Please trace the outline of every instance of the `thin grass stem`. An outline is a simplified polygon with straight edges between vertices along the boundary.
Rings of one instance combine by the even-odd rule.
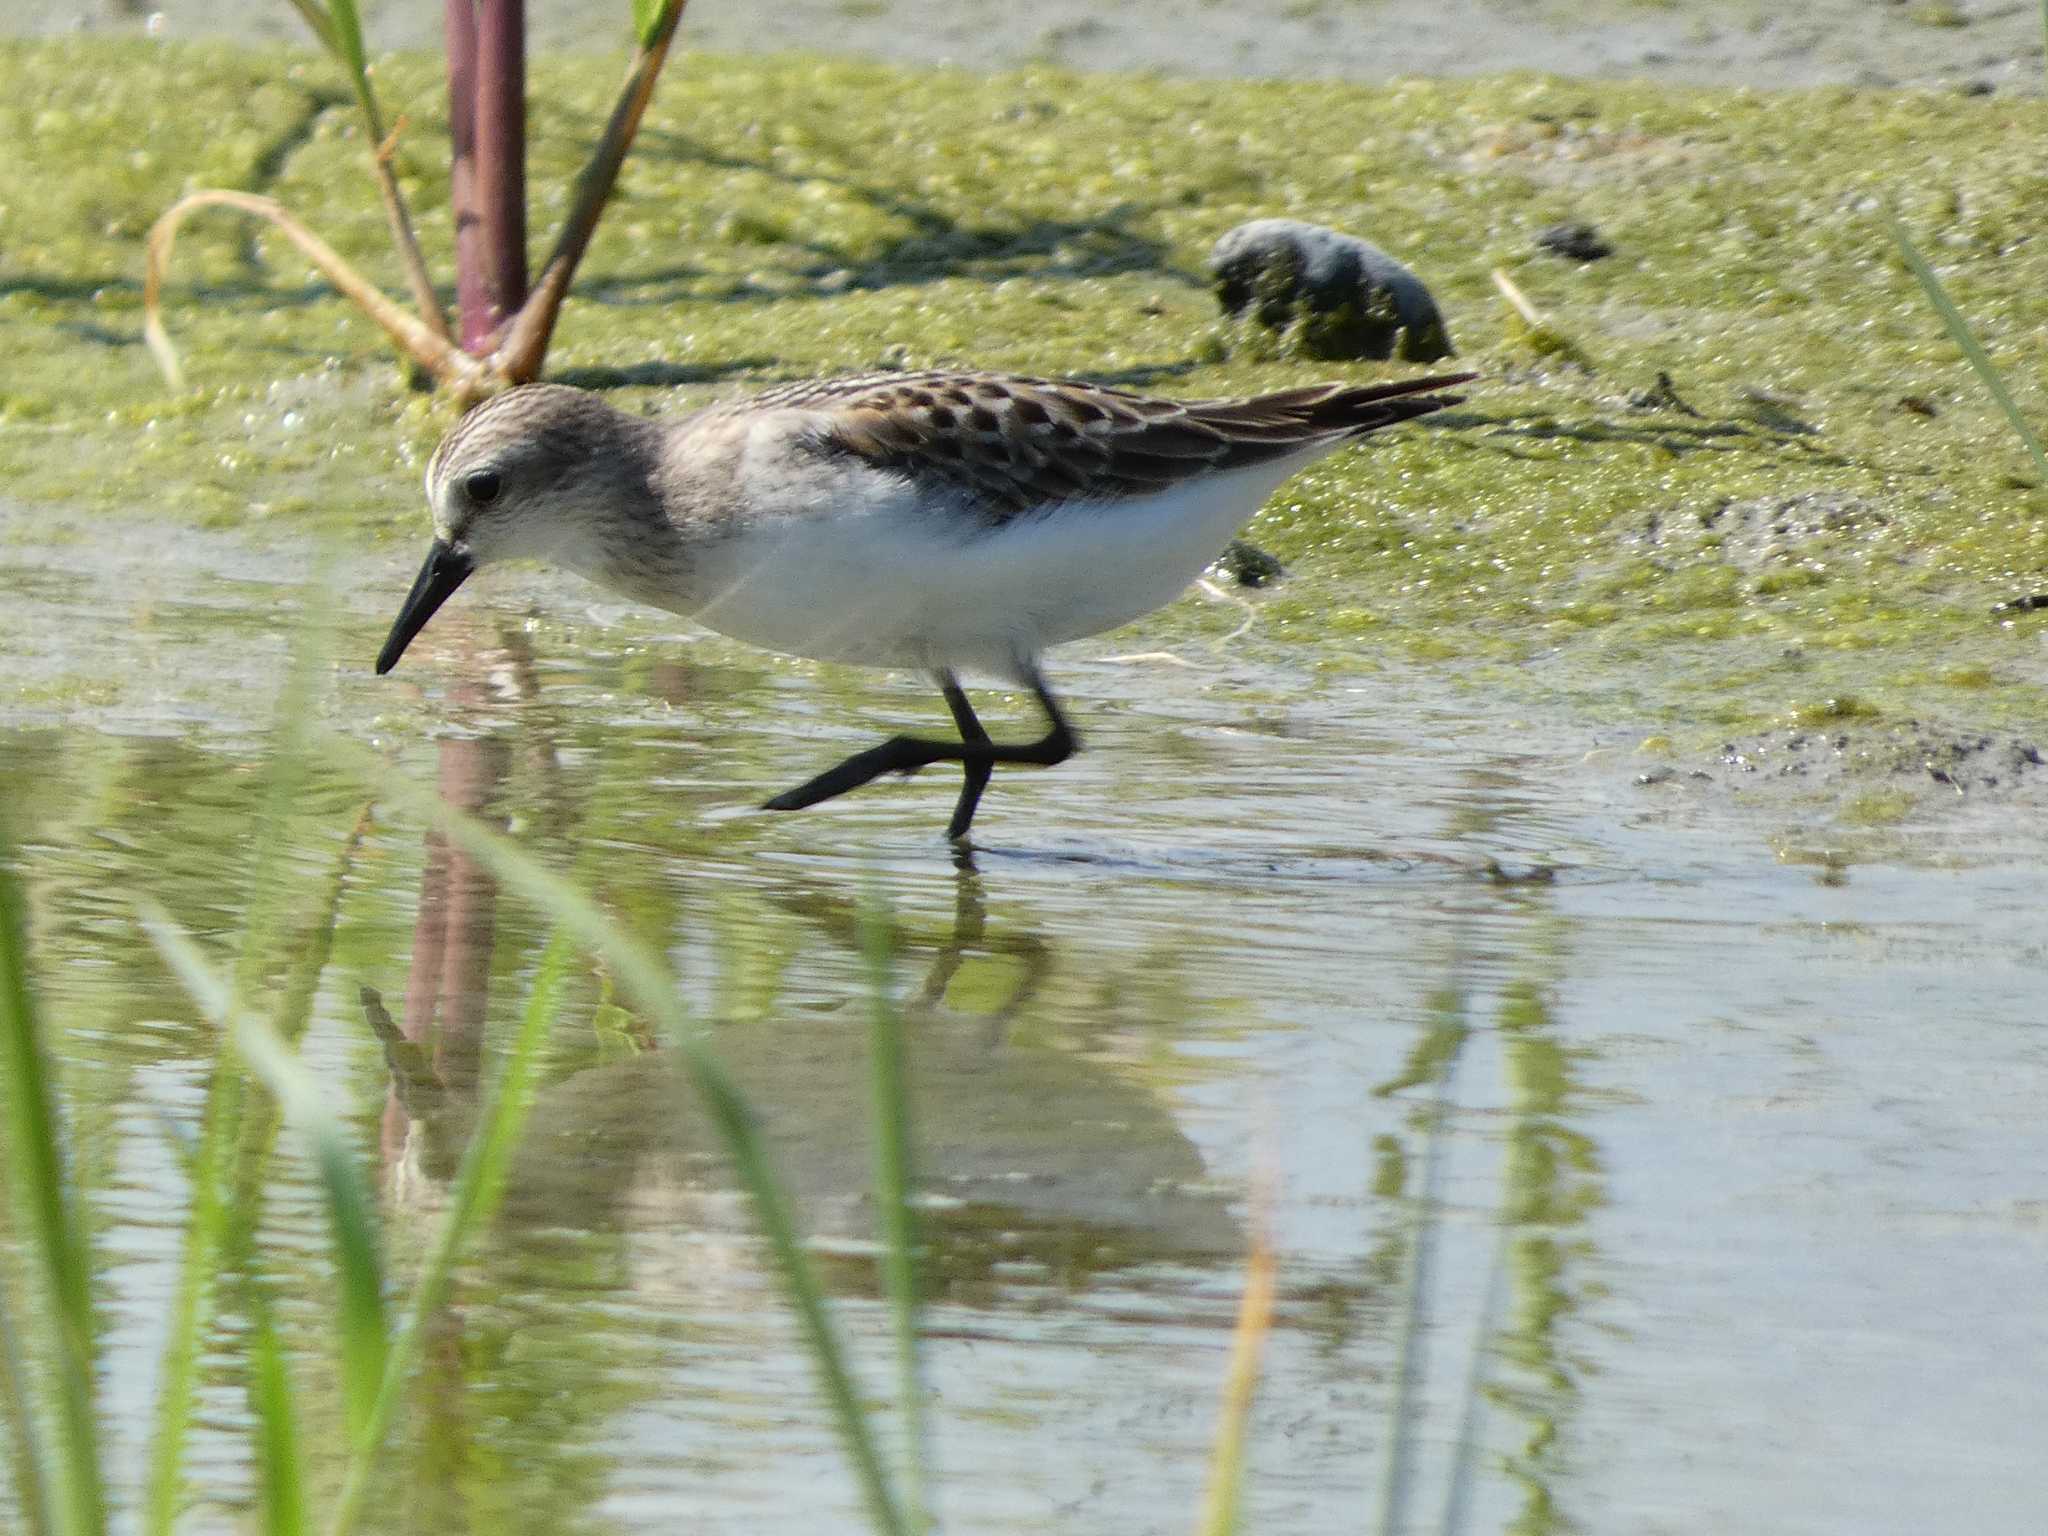
[[[209,207],[229,207],[265,219],[279,229],[329,282],[384,331],[401,353],[445,385],[463,394],[476,394],[485,387],[484,369],[446,336],[395,303],[273,198],[226,189],[209,189],[188,194],[170,207],[151,227],[145,245],[144,340],[172,389],[184,388],[183,374],[162,319],[162,287],[174,249],[178,228],[190,213]]]
[[[828,1407],[853,1467],[873,1526],[899,1536],[909,1530],[877,1448],[816,1274],[799,1240],[788,1199],[772,1167],[755,1116],[714,1055],[700,1039],[664,966],[580,891],[503,836],[429,794],[387,774],[388,795],[411,802],[511,888],[549,916],[587,951],[604,959],[638,1005],[656,1022],[706,1107],[752,1203],[760,1230],[796,1313]],[[364,753],[365,772],[379,772],[384,766]]]
[[[96,1536],[105,1529],[106,1508],[95,1397],[96,1325],[90,1292],[91,1256],[79,1209],[80,1194],[66,1167],[64,1131],[56,1094],[54,1068],[42,1035],[27,972],[26,909],[12,866],[11,849],[0,847],[0,1075],[5,1081],[5,1113],[11,1135],[8,1162],[14,1189],[25,1215],[56,1344],[58,1452],[63,1474],[58,1504],[64,1512],[63,1528],[75,1536]]]
[[[1905,260],[1954,341],[2034,461],[2041,474],[2044,486],[2048,486],[2048,450],[2018,409],[2000,373],[1893,210],[1886,208],[1883,213],[1888,227]],[[2048,19],[2048,0],[2044,0],[2044,19]]]
[[[332,20],[326,9],[315,0],[288,0],[322,47],[339,57],[343,57],[339,43],[334,33]]]
[[[142,1527],[152,1536],[171,1536],[182,1507],[184,1449],[197,1398],[198,1360],[211,1317],[218,1266],[227,1243],[229,1168],[240,1119],[243,1088],[241,1071],[229,1037],[222,1033],[211,1069],[197,1147],[189,1162],[191,1198],[180,1265],[159,1372],[159,1381]]]
[[[214,1313],[219,1276],[236,1246],[238,1198],[233,1174],[246,1126],[246,1076],[232,1031],[221,1028],[210,1073],[197,1146],[188,1161],[191,1197],[177,1288],[163,1352],[142,1527],[152,1536],[172,1536],[183,1504],[185,1443],[195,1411],[200,1356]],[[243,931],[232,984],[215,1012],[222,1019],[237,1011],[236,998],[256,990],[283,938],[281,893],[277,889],[277,872],[289,864],[291,823],[301,800],[306,777],[312,696],[328,650],[326,633],[317,633],[297,646],[276,710],[276,745],[269,760],[252,842]]]
[[[918,1265],[919,1237],[913,1203],[914,1180],[912,1108],[907,1078],[902,1015],[893,998],[891,925],[879,894],[869,889],[859,905],[859,933],[871,997],[870,1064],[873,1135],[873,1182],[884,1282],[894,1331],[902,1444],[900,1461],[905,1517],[912,1532],[924,1532],[930,1525],[926,1471],[929,1437],[921,1347],[921,1304]]]
[[[668,0],[640,40],[603,135],[574,185],[570,206],[557,241],[517,316],[510,323],[493,359],[501,375],[515,384],[537,377],[573,277],[600,219],[653,93],[687,0]]]
[[[522,1021],[506,1063],[462,1159],[437,1239],[413,1286],[411,1297],[392,1340],[369,1421],[357,1441],[326,1529],[329,1536],[347,1536],[360,1520],[369,1482],[431,1322],[444,1303],[454,1265],[472,1233],[495,1208],[530,1106],[542,1052],[561,1004],[572,947],[559,925],[542,955]]]
[[[1251,1241],[1245,1280],[1234,1331],[1231,1358],[1224,1385],[1222,1406],[1198,1531],[1201,1536],[1233,1536],[1239,1526],[1243,1474],[1251,1411],[1259,1378],[1264,1344],[1270,1330],[1275,1297],[1277,1264],[1270,1233],[1270,1190],[1262,1186],[1255,1194]]]
[[[393,141],[387,133],[371,80],[361,21],[355,0],[331,0],[324,33],[315,20],[312,0],[291,0],[295,7],[345,67],[363,120],[372,172],[414,303],[424,324],[443,339],[450,338],[450,329],[420,249],[409,208],[391,166]]]
[[[252,1273],[244,1286],[251,1322],[251,1372],[250,1399],[255,1425],[255,1463],[263,1514],[264,1536],[303,1536],[307,1529],[304,1478],[306,1461],[301,1442],[290,1374],[262,1278]]]
[[[54,1536],[41,1427],[28,1382],[24,1358],[13,1322],[13,1276],[5,1268],[5,1255],[0,1253],[0,1418],[5,1420],[10,1474],[17,1507],[29,1536]],[[6,1173],[4,1163],[0,1163],[0,1176]]]
[[[1395,1395],[1391,1404],[1379,1531],[1385,1536],[1407,1529],[1416,1435],[1423,1410],[1422,1385],[1426,1373],[1428,1306],[1433,1285],[1446,1155],[1445,1134],[1464,1035],[1460,1029],[1448,1054],[1432,1066],[1432,1094],[1425,1109],[1422,1169],[1413,1208],[1416,1220],[1404,1282],[1395,1367]],[[1449,1006],[1463,1014],[1463,997],[1455,993]]]
[[[686,0],[632,0],[633,27],[636,42],[643,47],[651,46],[671,24],[673,13],[679,12]]]
[[[287,1116],[309,1143],[327,1200],[341,1290],[343,1372],[347,1396],[377,1402],[393,1361],[383,1333],[382,1266],[372,1213],[374,1204],[342,1125],[311,1073],[270,1022],[239,1008],[232,990],[212,969],[191,939],[154,904],[136,903],[144,931],[207,1019],[232,1037],[235,1051],[267,1084],[283,1105]]]
[[[1459,1536],[1464,1529],[1474,1484],[1484,1416],[1487,1369],[1492,1342],[1505,1301],[1509,1229],[1504,1213],[1497,1227],[1470,1356],[1445,1501],[1439,1526],[1440,1536]]]
[[[367,1432],[368,1409],[356,1405],[374,1403],[391,1364],[384,1327],[383,1268],[375,1226],[373,1200],[346,1133],[319,1086],[274,1025],[240,1008],[232,988],[214,972],[189,937],[158,906],[138,901],[137,909],[144,931],[205,1016],[232,1039],[233,1052],[266,1082],[310,1147],[327,1202],[340,1294],[341,1355],[345,1397],[364,1427],[352,1426],[358,1437]]]

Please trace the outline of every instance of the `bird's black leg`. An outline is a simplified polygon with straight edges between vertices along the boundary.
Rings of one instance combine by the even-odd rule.
[[[994,758],[984,754],[963,756],[963,786],[947,832],[948,838],[955,841],[963,840],[971,823],[981,796],[992,776]],[[936,679],[963,739],[963,744],[971,753],[974,747],[990,748],[993,744],[956,678],[951,672],[939,672]]]
[[[1046,735],[1034,742],[1013,745],[991,741],[952,673],[939,673],[938,683],[964,739],[948,742],[899,735],[852,757],[803,784],[768,801],[763,808],[779,810],[802,809],[850,791],[890,772],[906,773],[938,761],[961,762],[966,779],[947,833],[955,841],[964,837],[995,765],[1005,763],[1051,766],[1067,759],[1080,743],[1041,677],[1033,670],[1029,684],[1050,722]]]

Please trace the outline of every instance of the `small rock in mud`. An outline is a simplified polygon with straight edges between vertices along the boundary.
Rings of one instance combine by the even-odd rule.
[[[1397,354],[1406,361],[1434,361],[1455,352],[1434,299],[1415,273],[1368,241],[1324,227],[1287,219],[1261,219],[1238,226],[1220,238],[1210,252],[1209,264],[1218,301],[1226,316],[1248,316],[1266,328],[1285,334],[1305,355],[1323,360],[1358,359],[1386,360]]]
[[[1592,262],[1612,255],[1613,248],[1589,222],[1567,221],[1548,227],[1536,236],[1535,242],[1540,248],[1558,256],[1581,262]]]

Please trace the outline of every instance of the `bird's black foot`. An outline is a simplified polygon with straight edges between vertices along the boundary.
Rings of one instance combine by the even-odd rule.
[[[899,735],[853,756],[797,787],[772,798],[764,804],[764,809],[781,810],[802,809],[846,793],[890,773],[910,774],[934,762],[961,760],[965,745]]]
[[[1037,741],[1018,744],[994,742],[985,732],[952,674],[940,673],[938,682],[964,738],[956,743],[900,735],[853,756],[808,781],[765,802],[763,809],[795,811],[844,794],[889,773],[910,773],[936,762],[961,762],[964,785],[947,829],[948,838],[957,842],[966,837],[982,795],[998,763],[1053,766],[1076,752],[1079,742],[1041,680],[1034,678],[1034,691],[1052,723],[1048,733]]]

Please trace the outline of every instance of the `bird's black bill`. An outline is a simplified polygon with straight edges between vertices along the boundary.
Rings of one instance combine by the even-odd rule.
[[[387,673],[395,666],[409,644],[446,600],[474,570],[474,562],[467,555],[459,553],[444,541],[435,540],[376,661],[376,672],[380,675]]]

